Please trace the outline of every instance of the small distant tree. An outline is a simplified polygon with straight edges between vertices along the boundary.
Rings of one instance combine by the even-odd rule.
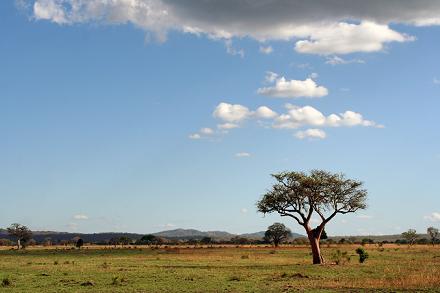
[[[313,170],[309,174],[302,172],[284,172],[271,175],[275,178],[276,182],[268,192],[257,202],[258,211],[264,214],[276,212],[282,216],[292,217],[298,224],[304,227],[311,246],[314,264],[320,264],[324,263],[320,248],[320,240],[324,229],[327,223],[331,221],[337,214],[343,214],[352,213],[366,208],[367,191],[362,188],[363,183],[359,181],[348,179],[342,174],[336,174],[321,170]],[[313,229],[311,220],[314,213],[318,215],[321,222]]]
[[[427,230],[427,232],[431,240],[432,245],[435,245],[439,240],[440,235],[439,230],[439,229],[433,227],[429,227]]]
[[[81,248],[84,244],[84,242],[82,238],[80,238],[76,241],[76,245],[75,245],[78,249],[82,249]]]
[[[251,242],[250,239],[249,239],[245,237],[239,236],[235,236],[230,239],[230,241],[231,243],[241,245],[247,244]]]
[[[374,244],[374,240],[369,238],[363,238],[361,241],[361,243],[363,246],[367,244]]]
[[[265,233],[264,240],[268,242],[273,244],[276,247],[278,247],[280,243],[281,243],[288,239],[291,235],[291,231],[284,224],[280,223],[275,223],[268,227],[268,228],[266,232]]]
[[[138,244],[149,245],[157,245],[159,241],[159,238],[154,235],[150,234],[149,234],[141,237],[137,242]]]
[[[119,236],[119,241],[118,241],[122,246],[130,244],[132,240],[129,238],[125,236],[121,236],[120,238]]]
[[[410,229],[407,231],[402,233],[402,237],[406,240],[410,247],[411,246],[414,244],[418,237],[418,235],[415,229]]]
[[[355,252],[359,255],[359,261],[360,263],[364,263],[366,259],[370,258],[369,257],[369,254],[364,250],[365,249],[360,247],[358,248],[357,248]]]
[[[17,247],[18,249],[22,248],[26,248],[25,247],[27,243],[31,238],[32,234],[31,230],[27,227],[23,225],[16,223],[12,223],[11,226],[7,228],[7,231],[9,235],[15,238],[16,238]]]
[[[207,245],[212,243],[213,242],[211,237],[203,237],[200,241],[201,244]]]

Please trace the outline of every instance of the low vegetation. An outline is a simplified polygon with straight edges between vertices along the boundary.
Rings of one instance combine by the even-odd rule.
[[[343,290],[349,292],[385,290],[399,290],[412,291],[417,290],[436,291],[440,285],[440,251],[432,245],[415,245],[410,248],[406,245],[386,244],[381,247],[367,244],[363,249],[369,256],[368,261],[361,264],[357,261],[348,261],[349,257],[355,258],[358,245],[335,245],[323,248],[323,255],[328,259],[327,264],[318,266],[310,264],[310,248],[305,245],[282,245],[272,254],[273,248],[265,245],[243,246],[230,245],[226,247],[209,245],[189,248],[178,246],[157,248],[148,246],[125,248],[85,246],[81,249],[67,249],[63,247],[29,248],[25,251],[0,250],[0,279],[7,292],[245,292],[273,292],[322,291]]]

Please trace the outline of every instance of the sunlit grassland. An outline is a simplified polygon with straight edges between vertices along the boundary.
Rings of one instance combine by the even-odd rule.
[[[0,290],[7,292],[283,292],[308,291],[319,292],[344,291],[348,292],[385,290],[412,291],[440,292],[440,247],[424,246],[413,247],[390,245],[381,248],[373,245],[365,247],[371,257],[361,265],[355,252],[356,245],[337,245],[330,247],[323,246],[324,257],[328,260],[326,265],[312,265],[308,247],[283,247],[276,249],[265,247],[227,247],[201,248],[173,247],[154,249],[146,247],[110,249],[88,247],[78,250],[33,248],[23,251],[1,250],[0,255]],[[351,261],[342,265],[332,264],[332,256],[337,249],[351,254]],[[10,284],[5,286],[1,285],[3,279],[9,280]]]

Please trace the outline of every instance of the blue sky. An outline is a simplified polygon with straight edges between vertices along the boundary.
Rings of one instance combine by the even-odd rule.
[[[100,7],[102,14],[92,13],[83,7],[75,12],[70,6],[72,0],[39,0],[35,1],[0,1],[0,16],[0,227],[16,221],[36,229],[87,232],[122,231],[145,233],[177,228],[191,228],[242,233],[262,230],[275,221],[283,221],[295,232],[304,232],[294,222],[272,215],[264,217],[256,212],[255,203],[272,184],[271,173],[286,170],[328,169],[364,181],[369,192],[368,209],[353,215],[338,216],[327,228],[329,235],[401,233],[411,227],[421,231],[440,222],[440,130],[440,59],[438,53],[440,28],[431,16],[405,14],[405,3],[392,11],[404,15],[379,15],[373,24],[365,28],[355,6],[349,11],[355,20],[339,27],[340,15],[329,10],[331,28],[321,37],[319,24],[301,19],[288,24],[292,26],[307,25],[307,32],[289,32],[287,37],[265,23],[246,23],[249,16],[244,6],[242,22],[212,23],[196,13],[204,7],[184,8],[169,1],[133,1],[150,5],[168,5],[170,21],[143,16],[143,6],[136,6],[139,15],[124,14],[124,0],[116,7]],[[301,47],[298,40],[306,40],[308,47]],[[197,34],[188,29],[189,24],[198,29]],[[340,42],[341,30],[348,43]],[[337,114],[338,123],[331,119],[330,114]],[[431,7],[432,13],[439,12],[440,7]],[[374,10],[367,18],[375,20]],[[279,11],[274,8],[268,19]]]

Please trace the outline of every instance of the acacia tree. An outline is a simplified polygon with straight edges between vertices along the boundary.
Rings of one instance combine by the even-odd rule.
[[[284,224],[280,223],[275,223],[268,227],[268,228],[266,232],[265,233],[264,239],[268,242],[273,243],[276,248],[279,244],[288,239],[291,235],[291,231]]]
[[[17,242],[17,249],[24,248],[26,243],[31,239],[32,235],[32,234],[31,230],[27,227],[23,225],[17,223],[13,223],[10,227],[6,228],[9,235],[15,237]]]
[[[407,231],[402,233],[402,237],[408,242],[409,246],[412,246],[415,242],[419,236],[416,231],[415,229],[410,229]]]
[[[433,227],[429,227],[428,229],[427,227],[427,232],[431,239],[431,241],[432,245],[436,245],[435,244],[439,239],[440,234],[439,229]]]
[[[338,214],[344,214],[356,212],[357,210],[366,208],[367,191],[362,188],[363,183],[359,181],[348,179],[342,174],[336,174],[321,170],[312,170],[309,174],[302,172],[283,172],[276,174],[272,174],[276,181],[272,187],[257,203],[258,211],[264,214],[276,212],[283,217],[287,216],[292,218],[300,225],[304,227],[311,246],[314,264],[320,264],[324,263],[319,244],[321,236],[326,224],[332,220]],[[314,213],[318,215],[321,221],[314,229],[312,226],[311,220]]]

